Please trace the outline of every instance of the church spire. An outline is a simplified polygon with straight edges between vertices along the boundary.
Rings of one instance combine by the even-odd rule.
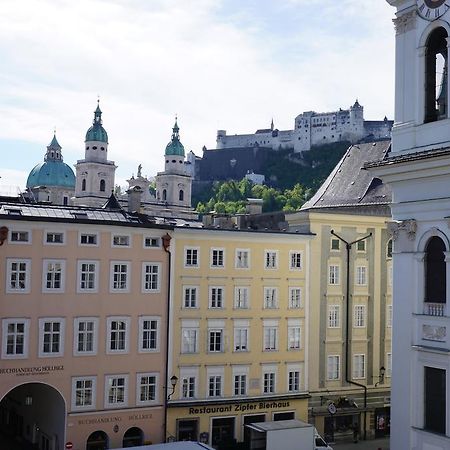
[[[96,124],[102,125],[102,120],[101,118],[102,112],[99,106],[99,98],[97,101],[97,107],[94,113],[94,116],[93,125],[97,125]]]
[[[61,147],[56,138],[56,131],[54,131],[54,134],[52,139],[50,143],[47,147],[46,156],[45,154],[44,161],[50,161],[48,160],[57,161],[61,161],[63,160],[61,152],[62,147]]]

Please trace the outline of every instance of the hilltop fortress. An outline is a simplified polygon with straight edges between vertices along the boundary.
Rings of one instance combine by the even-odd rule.
[[[343,141],[354,143],[367,139],[376,140],[390,138],[393,121],[387,119],[376,121],[364,121],[364,108],[357,100],[349,109],[323,113],[317,113],[312,111],[304,112],[296,117],[293,130],[279,130],[274,127],[273,120],[270,128],[257,130],[255,134],[227,135],[226,130],[218,130],[216,149],[251,147],[266,147],[274,150],[285,149],[292,149],[296,152],[309,151],[312,146]]]

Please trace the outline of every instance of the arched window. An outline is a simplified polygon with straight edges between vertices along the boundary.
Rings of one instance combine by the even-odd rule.
[[[143,444],[144,433],[143,432],[140,428],[136,427],[132,427],[127,430],[124,435],[122,444],[125,448],[129,447],[140,446]]]
[[[386,257],[388,258],[392,258],[393,244],[392,239],[390,239],[387,244]]]
[[[86,191],[86,179],[83,179],[82,182],[82,191]]]
[[[448,71],[447,31],[444,28],[440,27],[432,31],[429,36],[426,44],[425,69],[425,122],[431,122],[443,119],[447,117],[448,108],[447,101]]]
[[[184,192],[185,191],[181,190],[179,192],[179,201],[184,201]]]
[[[445,245],[442,239],[434,235],[428,242],[425,251],[425,302],[430,303],[446,303],[446,278]],[[437,313],[434,315],[442,315]]]
[[[86,450],[92,450],[105,449],[109,448],[109,440],[108,435],[103,431],[101,429],[90,434],[87,440],[86,446]]]
[[[106,186],[105,180],[103,179],[101,179],[100,182],[100,190],[101,192],[105,192]]]
[[[162,192],[162,200],[165,201],[167,200],[167,192],[165,188]]]

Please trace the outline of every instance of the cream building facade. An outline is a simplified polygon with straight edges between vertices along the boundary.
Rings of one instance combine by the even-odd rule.
[[[165,378],[168,282],[168,255],[163,246],[172,228],[120,210],[0,203],[0,284],[1,288],[0,425],[2,438],[35,445],[39,449],[61,450],[67,448],[92,450],[160,442],[164,440]]]
[[[290,418],[307,419],[308,391],[308,327],[307,323],[310,258],[309,252],[312,235],[281,232],[258,232],[218,229],[201,229],[175,228],[173,245],[171,249],[173,286],[171,297],[171,324],[169,364],[168,375],[177,377],[177,384],[168,404],[168,438],[177,440],[198,439],[215,447],[249,441],[243,426],[247,423]]]
[[[357,429],[359,437],[365,439],[387,435],[390,431],[390,384],[392,360],[392,242],[385,223],[389,220],[390,190],[362,169],[365,162],[382,158],[389,148],[390,141],[362,144],[350,147],[332,173],[315,195],[299,212],[286,216],[290,229],[313,233],[317,236],[311,243],[311,260],[314,266],[310,277],[309,334],[309,420],[329,441],[350,440]]]

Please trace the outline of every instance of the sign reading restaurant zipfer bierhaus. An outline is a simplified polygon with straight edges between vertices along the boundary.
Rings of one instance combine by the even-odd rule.
[[[243,412],[260,410],[265,409],[284,408],[290,406],[290,401],[274,401],[272,402],[242,403],[219,406],[213,406],[191,407],[189,409],[189,415],[207,414],[214,413],[237,412]]]

